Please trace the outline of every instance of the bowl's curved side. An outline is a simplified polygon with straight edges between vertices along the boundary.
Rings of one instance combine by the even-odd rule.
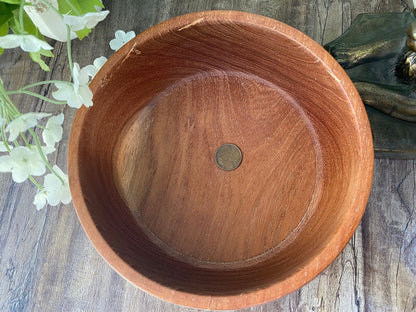
[[[324,248],[302,268],[295,272],[291,276],[266,287],[242,294],[234,295],[215,296],[200,294],[191,294],[169,288],[148,278],[130,266],[109,244],[103,236],[88,208],[88,199],[84,191],[80,180],[83,173],[80,165],[83,161],[83,157],[80,153],[80,139],[85,128],[91,122],[88,118],[88,109],[84,108],[79,109],[75,117],[70,136],[68,155],[68,172],[71,191],[75,208],[81,223],[87,235],[97,250],[108,263],[120,274],[135,285],[149,293],[171,302],[187,306],[209,309],[237,309],[260,304],[283,296],[299,288],[311,280],[321,272],[333,261],[346,245],[353,234],[360,221],[368,200],[371,186],[373,171],[373,150],[371,130],[365,110],[359,95],[351,81],[338,63],[319,45],[298,30],[272,19],[250,13],[230,11],[210,11],[189,14],[171,19],[155,26],[147,30],[128,43],[113,55],[96,76],[90,86],[94,93],[105,87],[107,81],[111,78],[112,72],[118,68],[130,54],[139,52],[134,49],[147,41],[170,32],[189,28],[198,24],[216,21],[242,22],[278,32],[305,47],[311,53],[325,66],[334,83],[342,89],[354,113],[354,127],[359,134],[358,150],[361,156],[358,169],[361,173],[361,179],[355,181],[354,189],[361,190],[356,194],[351,208],[342,220],[338,229],[330,239]]]

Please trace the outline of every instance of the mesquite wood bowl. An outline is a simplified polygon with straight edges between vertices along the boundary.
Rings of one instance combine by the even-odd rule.
[[[71,134],[69,149],[69,175],[74,204],[82,225],[95,247],[114,269],[136,286],[165,300],[187,306],[212,309],[231,309],[252,306],[284,296],[305,284],[327,267],[346,245],[361,219],[370,191],[373,166],[372,136],[364,107],[352,83],[338,64],[322,47],[300,32],[275,20],[243,12],[211,11],[180,16],[153,27],[134,38],[112,56],[93,80],[94,106],[77,111]]]

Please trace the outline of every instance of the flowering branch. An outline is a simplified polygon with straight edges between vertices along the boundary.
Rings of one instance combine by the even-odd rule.
[[[34,97],[46,102],[59,105],[67,104],[72,107],[92,106],[92,93],[89,87],[90,80],[104,63],[107,58],[101,57],[93,64],[81,69],[77,63],[73,64],[71,52],[71,42],[74,32],[80,38],[88,34],[94,26],[108,15],[108,11],[96,11],[95,6],[102,6],[101,1],[97,0],[72,0],[30,1],[31,5],[22,0],[19,6],[6,3],[0,0],[0,9],[5,10],[5,15],[10,17],[5,24],[0,25],[1,31],[10,27],[12,34],[0,32],[0,55],[6,49],[19,47],[24,51],[29,52],[32,59],[39,64],[45,71],[50,69],[40,58],[41,54],[50,57],[54,55],[48,51],[53,50],[40,33],[47,30],[37,28],[25,11],[32,12],[31,9],[42,11],[40,3],[44,4],[48,10],[52,10],[59,19],[57,21],[65,28],[68,58],[72,78],[72,82],[53,80],[37,82],[20,88],[14,91],[6,91],[0,78],[0,128],[1,132],[0,147],[0,172],[10,172],[14,181],[19,184],[29,179],[38,189],[34,201],[37,209],[41,209],[47,203],[53,206],[61,203],[68,204],[71,200],[67,176],[57,165],[51,166],[47,156],[55,151],[55,144],[62,139],[64,115],[60,114],[56,116],[46,113],[39,113],[35,112],[21,113],[9,97],[18,94]],[[55,100],[28,89],[38,86],[53,84],[58,90],[52,93]],[[43,145],[34,129],[36,127],[42,130]],[[50,173],[44,176],[43,185],[35,178],[46,174],[46,167]],[[18,12],[18,20],[13,19],[13,11]],[[70,13],[75,15],[68,15],[67,4],[73,9]],[[47,118],[46,125],[39,125],[40,121]],[[26,132],[30,134],[33,145],[26,136]]]
[[[23,0],[19,1],[21,5],[11,4],[9,0],[0,0],[0,9],[6,18],[0,19],[0,54],[6,49],[19,47],[24,51],[29,52],[30,57],[45,70],[50,70],[40,56],[53,57],[52,48],[45,40],[42,34],[53,39],[66,42],[69,66],[71,73],[71,81],[50,80],[33,83],[12,91],[6,91],[0,78],[0,172],[10,172],[14,181],[19,184],[29,179],[38,189],[33,202],[37,209],[41,209],[47,204],[54,206],[60,203],[67,204],[71,202],[71,198],[67,175],[56,165],[51,165],[47,156],[56,151],[55,145],[62,140],[64,116],[62,113],[55,116],[49,113],[35,112],[20,113],[10,97],[18,94],[36,98],[49,103],[59,105],[67,104],[71,107],[78,108],[83,105],[87,107],[93,105],[93,95],[89,85],[91,80],[107,60],[104,56],[95,59],[93,64],[81,68],[79,64],[73,61],[71,50],[71,40],[77,37],[81,39],[86,36],[101,21],[105,19],[109,12],[101,10],[102,6],[101,0],[29,0],[29,4]],[[113,50],[117,50],[134,37],[135,33],[118,30],[115,34],[115,39],[111,40],[110,46]],[[53,99],[28,89],[44,85],[54,85],[57,90],[52,93]],[[42,130],[42,143],[34,128]],[[43,186],[37,179],[44,176]],[[47,19],[40,23],[36,23],[43,18]],[[31,141],[27,138],[26,134],[30,134]],[[45,124],[41,124],[41,120],[47,120]],[[46,168],[50,172],[46,175]]]

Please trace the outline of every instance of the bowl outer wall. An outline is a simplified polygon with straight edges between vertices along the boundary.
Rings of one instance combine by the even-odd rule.
[[[344,218],[343,222],[326,246],[302,268],[290,277],[264,288],[236,295],[216,296],[197,294],[191,294],[166,287],[147,278],[129,266],[111,247],[102,236],[89,212],[79,178],[79,139],[86,120],[87,108],[83,107],[77,111],[72,127],[69,141],[68,156],[68,169],[69,181],[75,209],[83,228],[91,242],[99,253],[119,274],[139,288],[166,301],[186,306],[207,309],[218,309],[222,310],[244,308],[260,304],[280,298],[301,287],[310,281],[320,273],[332,262],[348,243],[358,225],[365,210],[371,187],[374,156],[371,131],[366,112],[360,97],[353,84],[345,72],[332,56],[328,53],[317,43],[301,32],[276,20],[255,14],[235,11],[205,11],[180,16],[168,20],[148,29],[126,44],[111,57],[97,74],[90,86],[94,93],[100,86],[100,81],[106,77],[129,53],[135,44],[140,44],[155,37],[155,33],[159,36],[172,30],[193,26],[197,23],[216,21],[236,21],[267,28],[287,37],[303,46],[326,66],[328,72],[343,89],[355,114],[356,120],[356,126],[360,134],[361,153],[362,185],[361,192],[356,196],[354,204],[349,215]]]

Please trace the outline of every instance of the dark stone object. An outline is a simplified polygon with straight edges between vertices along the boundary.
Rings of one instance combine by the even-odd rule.
[[[409,66],[413,66],[414,52],[408,52],[406,46],[408,38],[406,32],[410,24],[416,20],[413,12],[404,12],[400,13],[370,14],[360,14],[347,31],[337,39],[324,46],[343,67],[352,80],[366,105],[373,133],[376,157],[416,158],[416,84],[409,75]]]

